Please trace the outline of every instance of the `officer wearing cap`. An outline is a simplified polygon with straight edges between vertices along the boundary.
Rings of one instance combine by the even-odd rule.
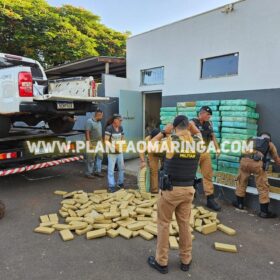
[[[203,176],[203,186],[207,199],[207,207],[211,209],[220,212],[221,208],[218,204],[214,199],[214,186],[212,181],[213,173],[210,153],[206,152],[201,154],[199,164],[202,176]],[[213,141],[215,147],[218,155],[219,151],[219,146],[216,139],[210,119],[212,115],[212,111],[210,107],[206,106],[202,106],[200,110],[197,118],[192,119],[191,123],[195,125],[200,131],[206,147]]]
[[[246,195],[246,191],[248,183],[248,179],[252,173],[256,178],[256,185],[259,195],[260,209],[259,216],[262,218],[274,218],[277,216],[275,214],[269,211],[269,185],[267,175],[266,167],[267,157],[269,153],[277,165],[280,165],[280,158],[278,154],[275,146],[271,140],[271,135],[268,133],[261,133],[259,137],[254,137],[248,141],[252,141],[253,149],[245,152],[241,159],[240,163],[239,174],[237,178],[236,197],[236,201],[232,202],[234,206],[240,209],[244,209],[244,199]]]
[[[169,231],[169,226],[172,219],[173,212],[175,212],[179,228],[179,240],[180,258],[181,262],[180,267],[182,271],[188,271],[192,260],[192,240],[189,222],[190,214],[195,191],[193,186],[199,159],[199,155],[195,151],[179,148],[179,150],[171,149],[173,147],[181,146],[183,143],[197,141],[191,135],[190,131],[188,130],[189,124],[187,117],[180,115],[174,119],[173,126],[176,133],[166,139],[168,148],[166,152],[162,170],[160,176],[160,187],[161,191],[157,209],[158,224],[157,243],[156,256],[150,256],[147,263],[153,268],[164,274],[168,272]]]

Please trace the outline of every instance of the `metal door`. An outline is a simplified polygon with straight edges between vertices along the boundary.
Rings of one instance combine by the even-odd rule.
[[[135,143],[139,140],[143,140],[143,97],[142,92],[136,91],[120,90],[119,107],[119,112],[122,116],[123,120],[123,126],[126,140],[131,140]],[[128,155],[126,152],[125,157],[126,159],[130,158],[134,158],[138,156],[138,154],[133,154],[129,153]]]

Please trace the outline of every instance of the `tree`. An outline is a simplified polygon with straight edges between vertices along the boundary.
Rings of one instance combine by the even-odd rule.
[[[84,9],[66,5],[59,8],[50,6],[45,0],[22,0],[14,1],[0,0],[0,52],[3,52],[25,56],[38,60],[46,67],[48,67],[90,56],[125,56],[126,39],[129,35],[129,32],[122,33],[111,29],[100,23],[100,17]]]

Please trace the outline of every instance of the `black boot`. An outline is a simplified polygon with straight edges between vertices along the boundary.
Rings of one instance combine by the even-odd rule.
[[[232,205],[237,208],[241,210],[245,209],[244,208],[244,197],[242,197],[236,196],[236,200],[232,202]]]
[[[219,211],[221,210],[221,206],[214,200],[214,195],[210,195],[208,196],[207,197],[207,207],[215,211]]]
[[[156,262],[158,261],[156,261],[154,256],[150,256],[148,259],[148,263],[151,267],[155,269],[159,272],[163,274],[167,274],[168,272],[168,266],[161,266],[161,265]]]
[[[185,272],[189,271],[191,263],[191,262],[188,264],[181,263],[180,265],[180,269]]]
[[[270,203],[265,203],[267,204],[260,204],[260,208],[259,217],[264,218],[276,218],[277,216],[276,214],[271,212],[268,210],[269,204]]]

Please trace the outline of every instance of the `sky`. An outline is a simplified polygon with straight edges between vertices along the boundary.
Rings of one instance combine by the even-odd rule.
[[[134,35],[180,20],[215,8],[235,1],[237,0],[78,0],[47,0],[50,5],[55,6],[60,6],[64,4],[70,4],[74,6],[82,7],[91,11],[101,17],[101,22],[107,26],[121,32],[130,31]]]

